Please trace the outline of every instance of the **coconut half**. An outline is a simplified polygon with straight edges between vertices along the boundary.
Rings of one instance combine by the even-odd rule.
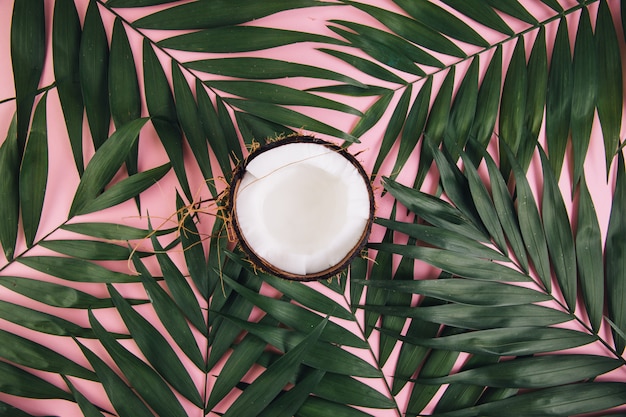
[[[230,202],[231,224],[242,248],[256,267],[282,278],[305,281],[329,278],[344,270],[353,258],[360,254],[369,236],[374,214],[374,199],[371,185],[365,172],[357,160],[345,150],[331,143],[308,136],[291,136],[260,147],[237,167],[230,188]]]

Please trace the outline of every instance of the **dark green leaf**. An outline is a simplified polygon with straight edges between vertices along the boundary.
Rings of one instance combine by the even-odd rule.
[[[75,401],[78,405],[84,417],[103,417],[103,414],[99,411],[97,407],[90,402],[82,393],[78,391],[66,376],[63,376],[63,381],[67,384],[71,391]]]
[[[48,149],[47,126],[46,108],[47,94],[44,94],[34,112],[33,121],[24,152],[20,174],[19,184],[20,190],[20,205],[22,213],[22,222],[27,246],[32,246],[36,236],[42,213],[48,174]]]
[[[561,18],[554,43],[554,47],[551,58],[546,99],[546,132],[547,148],[551,166],[557,178],[560,176],[568,138],[569,138],[572,97],[572,73],[571,54],[567,19]]]
[[[490,248],[460,234],[436,227],[426,225],[400,222],[381,218],[377,218],[375,222],[387,228],[395,230],[434,246],[454,252],[479,258],[492,259],[506,262],[510,260]]]
[[[450,273],[463,277],[480,280],[491,280],[507,282],[525,282],[531,280],[528,276],[522,274],[515,270],[494,262],[445,250],[425,247],[383,243],[379,244],[369,244],[370,248],[399,254],[421,260]]]
[[[205,29],[233,25],[258,19],[285,10],[323,5],[325,3],[314,0],[281,0],[269,2],[260,2],[252,0],[239,1],[235,7],[229,0],[218,0],[205,3],[201,1],[177,5],[145,16],[135,21],[133,25],[141,28],[165,30],[180,29]]]
[[[394,0],[394,2],[404,9],[410,15],[416,20],[444,34],[461,41],[479,46],[486,47],[490,44],[468,25],[461,20],[445,10],[436,5],[425,0],[412,1],[408,0]]]
[[[96,150],[100,148],[109,135],[110,116],[108,71],[109,53],[108,40],[100,13],[98,3],[94,2],[89,2],[83,27],[83,33],[81,38],[79,64],[79,75],[82,88],[84,104],[92,138]]]
[[[548,77],[548,63],[545,30],[542,26],[539,31],[535,39],[527,66],[528,82],[528,87],[526,100],[525,119],[525,128],[522,134],[522,141],[517,151],[517,159],[524,170],[528,169],[531,160],[535,151],[538,138],[543,122],[546,100]]]
[[[194,326],[204,334],[207,332],[205,319],[198,301],[190,285],[182,273],[170,257],[164,250],[154,233],[151,237],[151,241],[155,251],[157,260],[159,264],[165,282],[172,298]]]
[[[595,377],[615,369],[621,365],[618,360],[602,356],[570,354],[566,355],[549,355],[514,359],[474,369],[467,370],[447,376],[428,380],[421,379],[421,383],[455,383],[474,384],[495,387],[534,388],[542,388],[567,384]]]
[[[559,4],[557,0],[541,0],[541,2],[545,4],[552,9],[557,12],[562,12],[563,10],[562,6]]]
[[[449,123],[444,134],[443,142],[453,161],[457,160],[461,151],[467,142],[470,131],[475,119],[478,91],[478,81],[479,59],[477,55],[472,61],[464,77],[459,86],[450,111],[449,119]]]
[[[93,338],[94,337],[91,329],[86,329],[64,319],[45,313],[5,301],[0,301],[0,318],[38,332],[61,336],[69,336]]]
[[[393,95],[392,93],[381,95],[366,111],[363,116],[358,121],[350,133],[355,137],[360,137],[374,126],[382,117],[385,111],[389,108]]]
[[[113,286],[109,285],[109,291],[117,309],[142,353],[155,370],[161,374],[169,384],[198,407],[202,407],[202,400],[188,372],[173,349],[155,327],[132,308]]]
[[[2,276],[0,279],[0,285],[34,300],[55,307],[66,308],[89,309],[108,308],[113,307],[112,300],[107,298],[98,298],[86,293],[66,286],[44,281],[18,277]],[[129,300],[132,304],[140,304],[148,302],[148,300]]]
[[[238,133],[234,125],[230,115],[231,107],[227,108],[225,101],[218,95],[216,95],[215,100],[216,109],[219,123],[224,133],[230,154],[236,163],[243,160],[244,158],[241,145],[238,138]],[[279,125],[283,125],[283,123],[278,123]]]
[[[387,334],[388,331],[395,332],[401,332],[404,328],[407,320],[405,318],[392,316],[382,316],[380,326],[381,327],[379,348],[380,352],[379,357],[379,363],[384,367],[390,357],[399,339]],[[410,281],[414,280],[415,260],[409,257],[403,257],[400,261],[393,277],[394,282]],[[386,294],[385,298],[386,304],[393,305],[411,305],[413,297],[411,293],[395,292]],[[413,239],[410,239],[408,244],[414,244]]]
[[[350,265],[349,270],[349,277],[352,283],[352,279],[359,280],[364,280],[367,275],[368,265],[368,261],[363,257],[355,257]],[[361,297],[364,288],[362,284],[353,283],[349,286],[350,298],[350,308],[352,313],[354,313]]]
[[[578,213],[575,242],[579,281],[586,311],[590,321],[591,326],[594,331],[599,331],[602,320],[604,305],[604,270],[602,249],[601,232],[595,208],[583,174],[580,181],[579,190]]]
[[[318,384],[326,372],[314,369],[308,372],[305,377],[298,381],[296,385],[280,396],[266,407],[259,417],[292,417],[300,409],[302,405],[309,397],[309,395]]]
[[[551,297],[540,292],[519,286],[495,282],[458,279],[438,279],[436,280],[406,280],[376,281],[370,280],[363,283],[371,287],[381,288],[390,291],[396,291],[420,294],[431,297],[455,303],[472,305],[495,306],[517,305],[548,301]]]
[[[231,98],[223,100],[227,103],[242,110],[273,122],[325,134],[346,140],[352,142],[358,142],[357,138],[334,127],[304,114],[287,108],[256,101],[240,99]]]
[[[229,180],[232,170],[230,159],[229,143],[225,133],[220,124],[217,113],[214,106],[209,97],[205,88],[201,82],[196,81],[196,94],[198,102],[198,115],[204,134],[208,140],[212,150],[216,157],[224,176]]]
[[[598,68],[597,78],[598,82],[597,109],[604,139],[606,163],[606,171],[608,176],[610,166],[619,145],[623,104],[622,89],[623,81],[620,48],[611,13],[606,0],[601,0],[599,6],[596,24],[596,45]]]
[[[479,230],[457,209],[445,201],[429,195],[418,190],[407,187],[390,179],[384,178],[383,181],[384,188],[388,191],[402,204],[409,210],[433,225],[448,230],[458,233],[471,239],[481,241],[486,239],[483,233]]]
[[[448,374],[458,359],[459,352],[440,350],[434,350],[429,353],[419,370],[418,376],[425,378],[443,376]],[[439,390],[440,385],[428,385],[416,383],[412,386],[410,396],[406,407],[408,415],[419,414],[431,402]],[[459,329],[448,329],[444,328],[442,331],[442,336],[459,332]]]
[[[305,339],[282,356],[248,386],[229,408],[223,417],[252,417],[257,415],[267,406],[269,402],[279,394],[282,389],[291,379],[300,366],[304,357],[311,346],[316,343],[328,322],[328,318],[319,323]]]
[[[84,170],[82,138],[83,134],[82,130],[84,109],[79,74],[79,60],[82,29],[74,1],[70,0],[55,1],[52,32],[52,47],[53,65],[56,85],[64,116],[76,167],[81,175]]]
[[[551,275],[548,252],[545,234],[536,203],[529,184],[520,166],[515,160],[511,150],[505,146],[507,156],[512,165],[516,183],[515,187],[517,192],[518,199],[517,208],[519,225],[526,249],[545,288],[549,292],[551,288]]]
[[[199,233],[195,224],[195,220],[184,206],[182,199],[177,195],[176,203],[177,209],[177,218],[178,222],[182,227],[182,231],[180,237],[189,274],[197,289],[205,300],[209,298],[209,291],[208,272],[206,266],[206,257],[202,243],[202,237]]]
[[[524,123],[528,84],[528,80],[525,53],[525,44],[523,36],[519,36],[507,70],[502,91],[502,95],[500,108],[499,129],[500,138],[501,142],[505,142],[512,150],[516,155],[523,135]],[[505,178],[508,178],[510,167],[510,163],[506,162],[506,155],[502,149],[500,153],[501,164],[500,168]]]
[[[225,80],[206,81],[205,84],[212,88],[252,100],[275,104],[285,105],[306,106],[329,109],[356,115],[361,115],[360,111],[348,105],[319,96],[297,89],[270,83],[253,81]]]
[[[234,345],[231,355],[229,356],[214,383],[207,403],[207,408],[212,409],[227,395],[231,392],[231,391],[256,362],[264,351],[266,346],[266,342],[253,334],[248,334],[236,345]],[[264,317],[262,321],[268,320]]]
[[[406,81],[399,76],[383,67],[369,60],[345,52],[324,48],[319,48],[319,50],[327,54],[335,57],[347,63],[366,74],[381,80],[401,85],[405,85]]]
[[[97,238],[124,241],[148,238],[153,233],[157,236],[168,234],[175,232],[177,228],[158,230],[152,232],[148,230],[133,227],[120,224],[101,222],[86,222],[82,223],[76,223],[64,224],[61,229]]]
[[[246,145],[250,144],[254,141],[258,142],[262,139],[278,137],[285,137],[296,133],[294,130],[276,123],[271,122],[245,112],[235,111],[235,117],[238,129],[239,129]]]
[[[295,415],[297,417],[318,417],[327,415],[331,415],[334,417],[372,417],[372,415],[343,404],[341,404],[310,396],[299,409]]]
[[[491,185],[492,196],[498,219],[506,235],[519,264],[523,272],[528,272],[529,268],[527,256],[514,205],[505,181],[498,170],[493,160],[489,154],[485,152],[483,154],[488,168],[488,172]]]
[[[426,338],[422,337],[397,336],[406,342],[434,349],[459,350],[475,354],[485,354],[503,356],[522,356],[548,352],[552,352],[582,346],[592,343],[596,340],[595,336],[573,330],[548,327],[514,327],[510,328],[500,328],[480,330],[441,337]]]
[[[455,72],[455,66],[449,68],[445,78],[433,102],[428,118],[424,133],[424,138],[428,138],[435,147],[439,146],[443,139],[447,124],[448,124],[454,84]],[[421,153],[420,151],[418,170],[415,184],[416,188],[420,188],[432,164],[432,154],[428,146],[427,147],[422,140]]]
[[[153,415],[143,402],[137,396],[129,386],[101,359],[94,353],[77,340],[75,341],[96,372],[106,393],[108,398],[120,417],[152,417]]]
[[[122,203],[140,195],[144,191],[154,185],[170,171],[171,165],[167,162],[166,164],[132,175],[113,185],[83,207],[78,214],[85,214],[106,209]]]
[[[111,114],[116,127],[120,127],[124,124],[140,117],[141,113],[141,100],[134,59],[127,35],[123,23],[118,17],[114,23],[111,43],[111,47],[109,61],[109,72],[108,77]]]
[[[143,47],[144,87],[148,112],[152,118],[152,123],[168,156],[181,187],[188,200],[192,201],[193,197],[188,183],[183,154],[183,138],[178,123],[176,107],[170,86],[160,62],[147,38],[144,38]]]
[[[394,371],[394,376],[391,391],[393,395],[397,395],[420,367],[425,359],[429,349],[409,342],[404,342],[401,346]],[[438,333],[440,326],[436,324],[412,317],[406,333],[406,337],[434,338]],[[424,297],[420,305],[424,307],[431,305],[439,305],[443,303],[439,300]]]
[[[96,377],[94,373],[62,355],[40,344],[3,330],[0,330],[0,357],[14,363],[35,369],[56,373],[74,376],[85,379],[95,381]]]
[[[390,178],[395,179],[402,169],[415,149],[419,140],[423,133],[429,108],[430,100],[430,96],[432,88],[432,77],[428,77],[425,82],[421,87],[419,92],[413,103],[406,119],[404,127],[402,131],[397,158],[391,173]]]
[[[394,109],[384,133],[380,149],[378,151],[376,160],[372,169],[372,176],[376,176],[383,162],[401,133],[405,122],[412,93],[412,88],[410,84],[404,90]]]
[[[378,378],[382,375],[379,370],[355,354],[351,353],[332,343],[318,341],[312,349],[308,351],[302,363],[312,368],[356,377],[371,378]],[[272,325],[265,324],[266,316],[258,323],[252,323],[248,321],[227,316],[228,320],[232,322],[242,329],[259,338],[283,352],[293,348],[304,339],[305,333],[286,329]]]
[[[289,282],[264,273],[262,279],[291,299],[320,313],[346,320],[355,321],[354,316],[343,307],[328,297],[308,286],[298,282]]]
[[[390,54],[388,61],[379,60],[391,67],[417,75],[425,75],[423,70],[419,69],[415,64],[421,64],[433,67],[440,68],[444,67],[444,64],[428,52],[416,46],[400,37],[385,31],[369,26],[343,20],[331,20],[331,22],[339,24],[357,32],[358,37],[348,35],[347,39],[351,41],[353,45],[364,51],[369,51],[369,45],[384,48],[380,52],[385,55]],[[377,58],[374,54],[370,56]]]
[[[0,210],[3,214],[0,223],[0,239],[5,257],[10,261],[13,259],[18,231],[19,221],[19,172],[21,161],[21,157],[18,149],[17,134],[17,123],[14,115],[7,136],[5,140],[0,147]]]
[[[104,187],[109,183],[123,163],[138,137],[139,132],[148,119],[144,119],[135,120],[126,124],[118,129],[100,148],[92,158],[88,165],[76,191],[70,210],[69,216],[73,217],[96,198]]]
[[[378,251],[367,279],[372,281],[377,280],[387,281],[392,279],[393,275],[393,254],[388,251]],[[387,300],[388,293],[375,287],[368,287],[366,292],[365,303],[369,305],[385,305]],[[380,319],[380,315],[375,312],[369,311],[364,311],[365,332],[365,336],[369,338],[372,332]],[[385,233],[382,239],[382,244],[392,244],[394,238],[394,234],[392,230],[388,228]],[[395,217],[395,205],[391,217]]]
[[[538,23],[537,19],[531,14],[520,4],[518,0],[507,0],[501,1],[491,0],[487,0],[487,3],[491,5],[492,7],[518,19],[524,22],[528,23],[532,25],[537,25]]]
[[[40,399],[59,399],[72,400],[72,396],[54,385],[34,375],[6,362],[0,362],[0,374],[3,376],[0,380],[0,392],[21,397]]]
[[[577,87],[572,90],[571,131],[574,163],[572,190],[576,187],[583,173],[583,166],[589,143],[597,99],[598,87],[597,63],[595,41],[588,9],[583,7],[581,14],[574,48],[572,85]]]
[[[149,297],[159,319],[174,341],[199,369],[203,369],[205,364],[202,354],[191,330],[182,312],[166,291],[156,282],[147,269],[138,258],[134,257],[133,262],[139,274],[144,287]]]
[[[547,244],[554,272],[559,286],[570,311],[574,313],[577,300],[577,282],[576,259],[573,236],[567,211],[555,175],[550,167],[545,153],[539,148],[542,163],[543,173],[542,216]]]
[[[10,49],[17,108],[17,141],[20,155],[23,151],[26,141],[34,99],[36,95],[44,64],[46,49],[46,31],[44,1],[40,0],[14,2],[11,22],[10,35]]]
[[[36,270],[49,274],[56,277],[72,281],[100,283],[123,283],[138,282],[139,278],[136,276],[119,272],[113,271],[102,266],[82,259],[64,257],[48,256],[27,256],[19,258],[18,262]]]
[[[109,0],[107,2],[107,6],[110,7],[122,8],[123,7],[143,7],[163,4],[176,2],[178,0]]]
[[[353,46],[363,51],[380,62],[391,67],[415,75],[422,76],[426,73],[416,64],[421,64],[429,66],[442,68],[444,64],[432,55],[402,38],[388,32],[353,22],[342,20],[331,20],[331,22],[348,28],[350,31],[331,26],[329,28],[349,41]]]
[[[327,36],[310,33],[256,26],[226,26],[208,29],[175,36],[163,40],[157,43],[162,48],[194,52],[217,53],[230,53],[255,51],[302,42],[314,42],[326,44],[343,44],[343,42]]]
[[[626,393],[626,384],[619,382],[589,382],[578,384],[571,384],[534,391],[502,400],[476,406],[461,410],[438,414],[437,417],[462,417],[485,416],[498,416],[505,415],[515,417],[520,417],[532,415],[540,415],[563,416],[585,413],[608,409],[625,403]]]
[[[57,240],[51,239],[40,242],[40,245],[46,248],[59,253],[78,258],[88,260],[128,260],[131,255],[131,250],[126,246],[117,245],[113,243],[100,241],[76,239],[72,240]],[[144,257],[148,253],[143,253]]]
[[[273,317],[289,326],[306,333],[307,331],[316,326],[323,318],[311,311],[290,303],[261,295],[237,283],[228,276],[224,274],[223,276],[224,282],[240,294]],[[330,321],[324,331],[320,340],[327,341],[344,345],[362,348],[366,345],[364,341],[354,334],[338,325]]]
[[[499,45],[495,50],[481,83],[477,97],[476,112],[470,135],[473,140],[470,139],[467,151],[476,166],[482,157],[482,153],[481,149],[485,149],[492,136],[499,109],[500,95],[502,75],[502,49]]]
[[[488,2],[476,2],[465,0],[443,0],[444,3],[476,21],[499,32],[510,36],[514,35],[514,32],[491,6],[489,6]]]
[[[225,275],[238,277],[238,281],[256,294],[260,289],[262,281],[233,262],[225,264],[218,276],[219,282],[215,284],[208,317],[208,323],[210,327],[209,338],[211,348],[206,369],[214,367],[230,350],[233,344],[241,334],[241,327],[224,318],[224,316],[245,320],[249,318],[254,306],[252,302],[242,296],[225,283],[224,279]]]
[[[337,72],[314,66],[268,58],[248,57],[228,57],[224,58],[209,59],[186,62],[184,66],[190,69],[208,73],[233,77],[249,79],[278,79],[286,77],[305,77],[343,82],[349,85],[360,87],[365,87],[360,81]]]
[[[3,415],[14,417],[36,417],[31,414],[29,414],[23,411],[22,410],[4,402],[0,401],[0,414]],[[92,417],[90,416],[85,416],[88,417]]]
[[[366,12],[374,17],[390,29],[396,34],[414,43],[425,47],[428,49],[459,58],[465,58],[465,53],[459,47],[447,38],[437,31],[432,29],[426,24],[419,20],[414,20],[404,15],[380,8],[357,2],[347,1],[345,2]]]
[[[387,409],[395,407],[395,402],[368,385],[349,376],[330,373],[326,373],[313,391],[313,394],[321,398],[338,403],[380,409]]]
[[[425,307],[366,306],[363,308],[382,314],[386,314],[417,318],[431,322],[469,329],[485,329],[501,327],[517,327],[544,326],[566,322],[571,320],[571,316],[563,312],[538,305],[530,304],[507,306],[477,306],[457,304],[448,304],[439,306]]]
[[[423,147],[429,148],[429,152],[433,157],[439,172],[440,181],[446,196],[459,211],[486,237],[488,232],[484,227],[474,204],[470,191],[467,178],[462,173],[456,164],[450,161],[458,159],[458,155],[452,157],[438,148],[433,147],[429,138],[424,138]],[[461,152],[461,147],[455,149],[456,152]]]
[[[170,388],[163,380],[154,369],[126,349],[108,333],[104,327],[100,324],[91,311],[89,313],[89,322],[96,335],[129,382],[129,383],[146,402],[158,415],[183,417],[187,415],[184,409]]]
[[[626,220],[623,215],[626,209],[626,175],[623,155],[620,151],[616,165],[617,176],[611,209],[605,244],[605,265],[606,292],[608,300],[608,317],[621,329],[626,329],[626,308],[623,301],[626,294],[626,241],[622,238],[626,232]],[[619,353],[623,352],[626,341],[617,332],[613,332],[615,340],[616,349]]]
[[[473,385],[458,383],[448,386],[443,393],[437,402],[434,412],[442,412],[472,406],[479,400],[483,393],[485,387],[478,385]],[[463,365],[463,369],[470,369],[494,363],[498,361],[498,357],[494,355],[472,355]]]
[[[466,154],[462,152],[461,155],[464,165],[470,194],[479,217],[498,249],[506,256],[507,254],[507,246],[502,227],[498,219],[497,211],[495,206],[491,199],[486,187],[479,175],[477,170],[469,159]]]
[[[172,71],[173,87],[177,116],[183,131],[204,178],[209,179],[214,177],[212,172],[207,141],[198,114],[198,108],[194,97],[188,82],[183,74],[179,65],[174,61],[172,61]],[[207,184],[213,196],[216,196],[217,192],[212,181],[208,181]]]

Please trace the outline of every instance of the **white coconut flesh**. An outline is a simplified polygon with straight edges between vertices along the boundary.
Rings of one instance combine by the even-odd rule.
[[[372,215],[370,190],[363,176],[350,160],[335,150],[318,143],[294,142],[272,148],[260,153],[248,162],[235,194],[236,201],[234,206],[237,225],[248,249],[272,266],[290,274],[305,276],[327,270],[341,263],[362,241]]]

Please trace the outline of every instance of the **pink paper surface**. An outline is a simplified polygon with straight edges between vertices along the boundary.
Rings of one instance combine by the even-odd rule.
[[[49,176],[43,216],[37,237],[39,239],[54,231],[54,238],[70,237],[72,233],[54,230],[67,219],[67,215],[79,178],[75,170],[57,91],[53,87],[48,94]],[[597,116],[585,165],[586,178],[595,204],[603,237],[607,227],[615,175],[614,165],[606,180],[603,141]],[[4,139],[15,108],[13,80],[10,56],[10,29],[13,1],[3,0],[0,4],[0,139]],[[331,35],[326,23],[332,19],[357,19],[355,15],[346,16],[345,7],[332,7],[298,10],[261,19],[257,24]],[[174,174],[170,173],[142,196],[142,215],[149,213],[155,227],[173,227],[172,216],[175,212],[175,193],[178,187]],[[313,46],[300,44],[251,54],[319,65],[323,59],[336,71],[350,75],[365,83],[374,81],[343,63],[315,50]],[[88,368],[89,364],[71,339],[41,335],[1,319],[0,328],[38,341]],[[0,393],[0,399],[35,415],[52,414],[68,417],[81,415],[76,405],[60,400],[27,400]],[[349,148],[371,173],[390,112],[386,112],[381,121],[363,136],[362,142]],[[139,171],[152,168],[168,161],[153,128],[148,124],[141,133]],[[145,227],[144,219],[138,216],[134,203],[130,202],[80,219],[84,221],[107,221]],[[64,311],[39,304],[0,286],[0,299],[54,313],[85,327],[90,327],[86,312]],[[357,117],[325,110],[298,108],[307,114],[348,132],[357,121]],[[2,258],[0,274],[8,276],[23,276],[54,282],[58,280],[15,263],[8,265]],[[570,216],[576,215],[568,191],[571,187],[571,150],[569,147],[560,183]],[[73,378],[77,388],[91,398],[102,398],[98,405],[111,409],[98,384]],[[125,328],[119,316],[112,312],[98,311],[95,315],[110,332],[124,332]],[[190,185],[199,200],[209,195],[200,171],[190,162]],[[384,218],[390,214],[392,201],[390,194],[382,197],[380,183],[376,181],[377,215]],[[401,182],[411,184],[417,169],[417,159],[416,151],[397,179]],[[536,152],[529,178],[537,193],[541,191],[541,166]],[[40,88],[53,83],[51,49],[49,45]],[[540,1],[524,1],[524,5],[541,19],[552,14]],[[143,298],[145,293],[141,285],[116,286],[124,296]],[[108,294],[104,285],[74,284],[75,288],[103,297]],[[140,69],[141,37],[129,30],[129,37]],[[365,111],[372,102],[372,98],[346,98],[346,103]],[[144,10],[119,9],[120,16],[130,21],[148,13]],[[437,276],[435,269],[419,262],[416,268],[421,279]],[[622,368],[598,379],[626,382],[626,369]],[[304,89],[315,85],[300,79],[286,79],[281,81],[284,85]],[[149,305],[137,307],[159,330],[161,325]],[[60,377],[39,371],[37,375],[65,389],[65,384]],[[437,178],[434,168],[423,189],[428,192],[436,192]],[[101,13],[110,38],[114,16],[102,7]],[[399,11],[390,0],[369,0],[364,3]],[[309,285],[346,305],[346,300],[327,290],[318,282]],[[200,231],[209,235],[213,221],[211,216],[203,216]],[[198,387],[204,384],[204,374],[187,363]],[[93,341],[83,341],[87,346],[106,360],[105,350]],[[398,354],[397,347],[382,372],[391,374]],[[604,354],[603,349],[595,344],[576,350],[580,352]],[[503,46],[505,69],[511,56],[513,43],[509,42]],[[388,175],[396,158],[390,157],[382,166],[381,173]],[[379,242],[385,230],[375,225],[371,241]],[[547,39],[553,39],[556,33],[556,21],[547,26]],[[462,64],[457,67],[456,80],[458,85],[468,65]],[[88,0],[75,0],[81,16],[87,8]],[[34,247],[28,255],[43,255],[51,253],[40,247]],[[619,2],[609,1],[615,20],[619,15]],[[383,393],[388,389],[380,380],[372,380],[373,386]],[[536,34],[534,30],[526,35],[527,54]],[[376,417],[397,416],[396,410],[379,411]],[[47,16],[51,18],[54,1],[45,0]],[[85,157],[87,161],[93,154],[93,149],[86,139]],[[119,263],[112,266],[121,272],[129,272],[127,264]],[[166,37],[166,32],[150,31],[151,39]],[[203,414],[195,406],[189,405],[190,417]],[[17,254],[27,250],[23,238],[18,241]],[[176,251],[171,255],[183,266],[183,254]],[[444,78],[439,73],[434,79],[435,92]],[[363,351],[353,350],[367,360],[372,362],[372,356]],[[491,41],[499,36],[488,31],[481,34]],[[171,55],[178,58],[196,56],[175,51]],[[364,24],[377,24],[364,14],[360,18]],[[132,351],[141,356],[134,344],[123,342]],[[569,26],[573,41],[576,27],[574,23]],[[159,50],[158,55],[166,63],[169,58]],[[608,329],[602,328],[601,335],[610,338]],[[259,373],[250,373],[247,380],[252,381]],[[624,49],[624,37],[619,33],[620,46]],[[185,148],[187,160],[192,161],[190,150]],[[371,345],[378,346],[374,332]],[[562,4],[575,4],[575,0],[566,0]],[[392,150],[392,156],[398,151],[397,143]],[[352,330],[359,334],[361,330],[355,325]],[[84,131],[88,137],[88,128],[85,120]],[[546,143],[542,128],[541,143]],[[399,398],[407,397],[406,388]],[[567,18],[577,22],[577,15]],[[223,189],[225,184],[218,182],[218,188]],[[481,64],[481,77],[486,69]],[[48,19],[48,35],[52,22]],[[162,66],[169,72],[169,63]],[[392,100],[399,100],[400,92]],[[512,25],[521,25],[511,19]],[[192,74],[186,74],[191,83]],[[156,269],[156,263],[147,263]]]

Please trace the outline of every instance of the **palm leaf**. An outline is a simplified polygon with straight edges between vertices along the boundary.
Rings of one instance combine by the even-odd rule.
[[[97,2],[90,2],[85,18],[79,53],[79,74],[83,95],[84,104],[94,146],[97,150],[109,136],[110,113],[108,87],[108,72],[109,50],[107,36]]]
[[[23,152],[31,117],[33,104],[38,88],[44,64],[46,47],[45,34],[46,29],[45,20],[44,3],[34,0],[25,2],[18,2],[14,4],[12,15],[10,37],[10,43],[17,107],[17,141],[20,154]]]
[[[52,32],[52,47],[54,71],[59,99],[61,103],[73,153],[74,160],[79,173],[82,174],[84,167],[82,138],[83,140],[82,124],[84,107],[79,74],[80,46],[82,31],[76,5],[70,0],[63,0],[55,3]]]
[[[0,201],[0,205],[4,214],[4,218],[1,223],[0,232],[0,241],[2,245],[5,258],[10,261],[13,259],[18,232],[19,222],[19,169],[21,161],[17,138],[17,126],[16,117],[14,116],[5,140],[0,148],[0,183],[2,192],[4,197]]]

